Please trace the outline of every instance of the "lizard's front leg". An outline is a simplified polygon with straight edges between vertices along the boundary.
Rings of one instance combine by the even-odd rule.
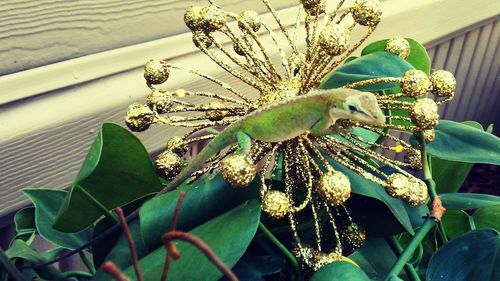
[[[239,145],[239,147],[237,151],[236,150],[236,154],[245,155],[249,154],[249,153],[251,149],[251,137],[247,134],[241,131],[236,133],[236,138]]]
[[[334,129],[330,128],[332,124],[334,124],[336,120],[333,120],[330,116],[326,116],[318,121],[311,129],[311,135],[316,136],[321,136],[330,135],[338,132]]]

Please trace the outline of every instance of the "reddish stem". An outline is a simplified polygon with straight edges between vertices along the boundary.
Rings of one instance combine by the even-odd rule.
[[[166,254],[164,267],[163,268],[162,274],[160,280],[161,281],[166,281],[168,273],[171,260],[170,261],[170,256],[167,251],[167,253]]]
[[[179,196],[174,213],[172,220],[171,226],[171,230],[176,230],[176,226],[178,221],[180,210],[181,207],[186,194],[184,191],[182,191]]]
[[[115,208],[115,212],[117,213],[125,235],[127,239],[129,247],[133,262],[134,269],[136,274],[137,278],[138,281],[144,281],[140,270],[139,265],[138,259],[134,242],[130,231],[128,225],[127,221],[124,215],[123,211],[120,207],[116,207],[118,208]]]
[[[103,266],[103,270],[113,277],[115,279],[119,281],[129,281],[129,279],[113,262],[107,261],[109,262],[105,262]]]
[[[166,233],[162,236],[162,240],[165,245],[168,249],[173,244],[173,240],[182,240],[187,242],[193,245],[201,251],[230,281],[238,281],[238,279],[234,273],[226,266],[222,260],[220,260],[207,244],[200,239],[188,233],[181,231],[177,231],[173,230]]]

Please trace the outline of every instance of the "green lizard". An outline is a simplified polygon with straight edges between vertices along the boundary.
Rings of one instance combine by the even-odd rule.
[[[308,131],[314,136],[326,135],[332,133],[331,126],[339,119],[349,119],[368,124],[385,124],[385,117],[377,102],[376,98],[372,93],[342,88],[343,89],[315,90],[305,95],[285,100],[279,103],[269,105],[248,114],[229,126],[204,147],[201,151],[180,174],[176,177],[162,190],[160,194],[170,191],[189,177],[195,171],[201,168],[209,158],[229,145],[238,142],[240,147],[238,153],[248,153],[252,139],[268,142],[282,142],[296,137]]]

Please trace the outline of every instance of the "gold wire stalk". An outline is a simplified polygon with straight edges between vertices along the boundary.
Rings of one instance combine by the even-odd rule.
[[[255,11],[244,11],[238,14],[222,10],[215,1],[209,0],[208,6],[193,6],[187,9],[183,19],[192,32],[194,45],[223,69],[259,92],[259,97],[253,100],[227,83],[195,69],[158,60],[151,60],[144,66],[146,82],[151,91],[145,104],[134,103],[129,107],[125,120],[131,131],[144,131],[154,124],[163,124],[190,129],[186,134],[168,139],[165,150],[156,159],[155,164],[159,174],[167,178],[174,178],[186,163],[188,147],[214,139],[220,126],[231,125],[245,115],[264,106],[305,94],[319,85],[322,79],[344,61],[373,33],[381,19],[382,10],[378,0],[357,0],[349,7],[345,7],[345,1],[339,1],[332,11],[328,11],[325,0],[300,0],[296,22],[291,28],[285,26],[268,0],[261,0],[279,27],[274,31]],[[196,178],[220,168],[225,180],[235,187],[246,187],[256,175],[260,176],[260,196],[264,213],[275,219],[288,218],[296,246],[295,252],[306,267],[315,270],[328,263],[342,258],[343,248],[354,248],[362,246],[366,233],[353,220],[344,204],[351,194],[351,184],[348,176],[332,167],[333,161],[384,187],[391,196],[399,198],[412,205],[424,204],[428,197],[424,183],[405,169],[418,170],[422,168],[420,151],[401,139],[392,135],[393,130],[424,136],[427,141],[432,141],[439,117],[438,107],[453,98],[456,82],[452,74],[443,70],[434,71],[429,77],[420,70],[410,70],[401,77],[382,77],[351,83],[343,87],[360,89],[382,83],[391,83],[400,88],[400,94],[375,93],[380,107],[386,114],[386,125],[372,126],[348,120],[338,120],[335,126],[337,134],[330,136],[314,137],[306,133],[296,138],[279,143],[252,142],[249,155],[235,154],[236,145],[227,148],[208,160],[205,167],[191,175]],[[220,91],[212,92],[162,88],[162,84],[166,83],[178,70],[204,79],[220,87]],[[404,59],[411,55],[408,42],[401,38],[393,38],[386,44],[385,51],[393,53]],[[304,215],[309,215],[313,222],[314,234],[312,241],[302,241],[297,225]],[[389,159],[386,152],[404,153],[404,161]],[[353,128],[380,136],[375,140],[362,137]],[[352,43],[351,34],[358,30],[363,32],[361,39]],[[304,27],[304,50],[296,34]],[[280,65],[273,64],[273,53],[279,53]],[[386,174],[381,166],[389,166],[396,173]],[[326,236],[325,231],[333,233],[333,241]],[[266,42],[262,34],[267,35],[270,42]],[[430,92],[437,101],[427,97]]]

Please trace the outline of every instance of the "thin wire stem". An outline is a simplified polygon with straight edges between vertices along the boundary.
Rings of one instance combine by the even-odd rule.
[[[400,244],[394,236],[390,236],[386,237],[386,240],[396,256],[396,257],[400,257],[403,251],[403,249]],[[419,281],[421,280],[413,265],[409,263],[404,264],[404,269],[410,280],[415,281]]]
[[[279,241],[265,225],[261,222],[259,222],[259,228],[267,238],[271,240],[289,260],[292,264],[293,267],[297,270],[299,269],[299,265],[298,262],[293,254]]]

